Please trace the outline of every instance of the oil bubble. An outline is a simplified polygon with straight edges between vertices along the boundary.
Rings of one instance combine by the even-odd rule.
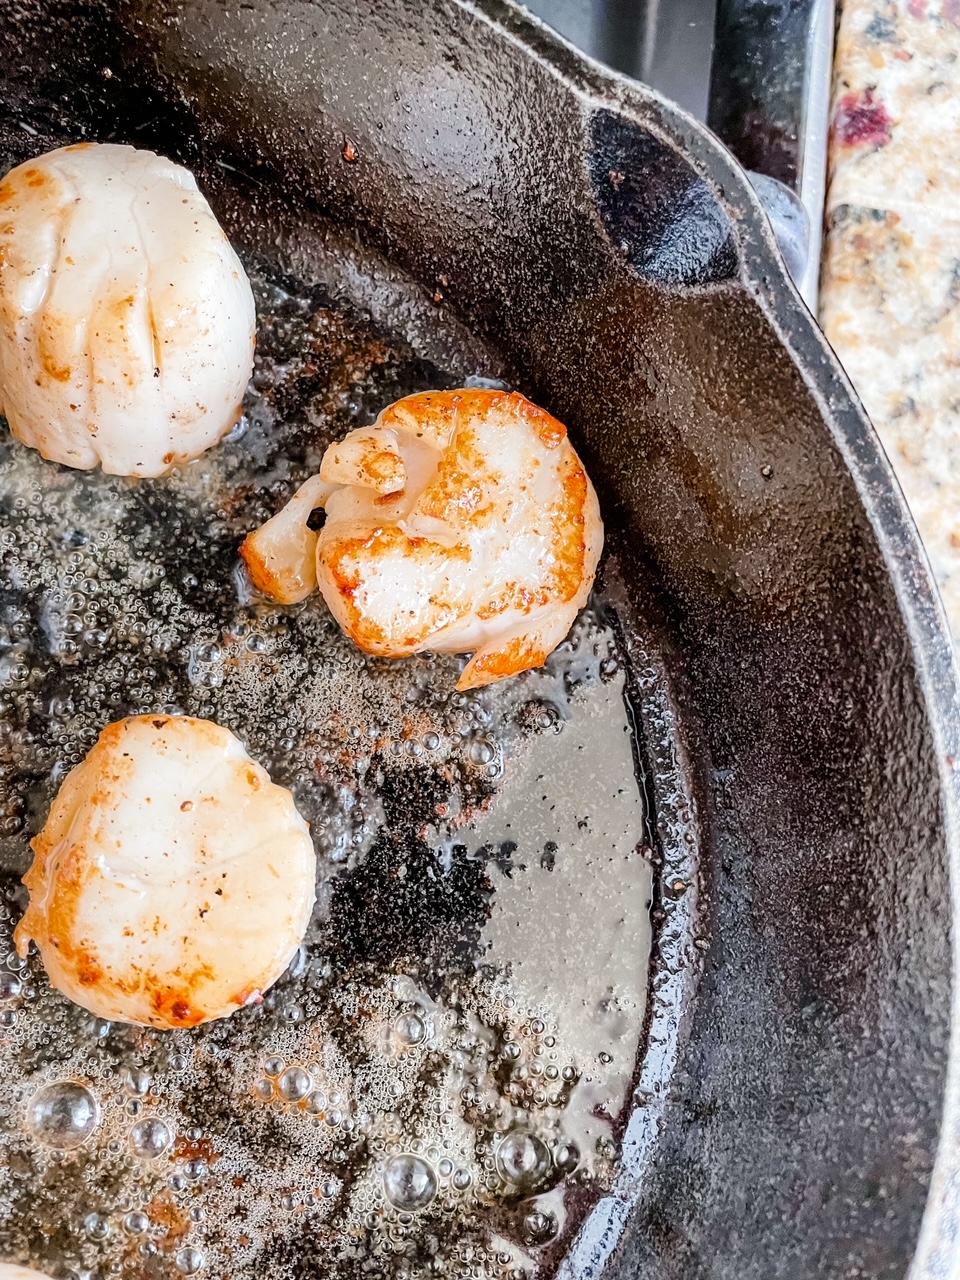
[[[133,1126],[130,1133],[130,1147],[135,1155],[144,1159],[155,1159],[162,1155],[172,1143],[173,1136],[167,1124],[156,1118],[145,1118]]]
[[[150,1218],[144,1213],[138,1211],[127,1214],[123,1222],[124,1229],[131,1235],[140,1235],[144,1234],[149,1230],[150,1224]]]
[[[150,1073],[141,1068],[128,1068],[124,1074],[124,1084],[127,1091],[135,1096],[143,1096],[148,1092],[151,1081]]]
[[[414,1046],[422,1043],[426,1036],[426,1028],[423,1020],[417,1013],[405,1013],[398,1018],[395,1024],[395,1030],[397,1038],[403,1045]]]
[[[436,1175],[428,1162],[422,1158],[410,1153],[393,1155],[385,1164],[383,1178],[386,1197],[397,1209],[409,1212],[425,1208],[436,1196],[438,1187]]]
[[[478,765],[488,765],[494,760],[496,752],[494,746],[487,739],[479,738],[473,740],[470,744],[468,751],[469,758],[472,763]]]
[[[556,1233],[557,1227],[556,1220],[552,1214],[538,1210],[533,1210],[524,1217],[522,1229],[524,1238],[528,1244],[539,1245],[549,1241]]]
[[[461,1168],[455,1171],[452,1178],[452,1184],[455,1189],[459,1191],[466,1191],[470,1186],[472,1181],[472,1177],[468,1169]]]
[[[84,1230],[90,1239],[99,1241],[105,1239],[109,1233],[109,1224],[106,1218],[95,1212],[91,1212],[85,1216],[83,1222]]]
[[[26,1115],[26,1127],[38,1141],[56,1150],[72,1150],[78,1148],[92,1135],[99,1122],[99,1107],[92,1093],[84,1086],[73,1081],[63,1080],[46,1085],[36,1092],[28,1104]]]
[[[175,1258],[176,1267],[183,1275],[193,1275],[201,1270],[205,1261],[204,1256],[198,1249],[191,1247],[185,1247],[178,1251]]]
[[[9,1000],[14,999],[20,995],[22,988],[22,982],[15,974],[9,973],[0,973],[0,1000]]]
[[[307,1071],[300,1067],[292,1066],[285,1069],[277,1080],[277,1092],[284,1101],[291,1102],[298,1102],[305,1098],[310,1092],[312,1081]]]
[[[559,732],[562,727],[562,723],[560,715],[556,708],[549,704],[542,704],[536,717],[536,727],[542,731],[552,730]]]
[[[558,1145],[554,1156],[556,1167],[565,1174],[573,1171],[579,1163],[580,1155],[578,1147],[572,1141],[566,1140]]]
[[[519,1190],[530,1191],[542,1183],[550,1167],[550,1153],[543,1140],[527,1130],[516,1129],[507,1133],[498,1144],[496,1151],[496,1164],[499,1172],[506,1181]]]

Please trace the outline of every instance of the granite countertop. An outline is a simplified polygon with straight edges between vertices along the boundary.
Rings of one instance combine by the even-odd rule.
[[[843,0],[837,43],[820,313],[821,321],[877,429],[917,521],[941,589],[954,634],[960,638],[960,0]]]

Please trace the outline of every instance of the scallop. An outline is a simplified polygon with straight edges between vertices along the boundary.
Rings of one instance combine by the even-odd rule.
[[[258,1001],[293,959],[309,921],[315,897],[316,861],[311,837],[289,791],[273,783],[230,731],[211,722],[177,715],[130,716],[105,728],[90,753],[65,779],[42,831],[33,841],[34,863],[24,879],[31,896],[15,935],[22,956],[32,939],[38,946],[50,980],[57,989],[101,1019],[166,1028],[194,1026]]]
[[[11,170],[0,184],[0,405],[16,438],[58,463],[126,476],[154,477],[197,457],[220,440],[236,423],[254,359],[255,311],[251,288],[240,261],[189,171],[150,151],[122,145],[81,143],[48,152]]]
[[[0,1280],[48,1280],[43,1274],[35,1270],[22,1265],[10,1262],[0,1262]]]
[[[595,491],[562,423],[518,393],[468,388],[413,394],[384,409],[371,427],[358,428],[327,449],[317,475],[306,481],[281,511],[246,539],[240,550],[255,587],[286,604],[300,601],[318,587],[340,627],[367,653],[396,658],[424,651],[474,653],[458,680],[460,690],[482,686],[540,665],[564,639],[590,594],[603,544],[603,527]],[[325,524],[317,535],[306,521],[317,506],[325,507]]]

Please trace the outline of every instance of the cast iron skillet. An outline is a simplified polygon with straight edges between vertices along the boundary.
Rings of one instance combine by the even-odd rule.
[[[240,241],[274,218],[345,234],[414,285],[401,302],[414,329],[438,306],[499,352],[521,388],[569,424],[599,491],[608,529],[608,579],[628,583],[616,603],[640,689],[657,678],[670,750],[648,762],[663,871],[657,906],[659,966],[647,1054],[616,1192],[597,1207],[562,1270],[566,1276],[759,1277],[941,1275],[952,1256],[956,1193],[951,881],[956,876],[958,705],[950,642],[915,532],[879,444],[831,353],[789,284],[756,201],[732,160],[702,128],[652,93],[601,72],[505,3],[401,0],[113,0],[28,1],[0,8],[4,134],[29,154],[18,124],[147,144],[192,164]]]

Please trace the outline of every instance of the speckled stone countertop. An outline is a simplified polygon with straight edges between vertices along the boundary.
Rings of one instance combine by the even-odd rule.
[[[820,309],[823,327],[853,381],[881,437],[917,521],[940,586],[955,635],[960,639],[960,0],[843,0],[837,48]]]

